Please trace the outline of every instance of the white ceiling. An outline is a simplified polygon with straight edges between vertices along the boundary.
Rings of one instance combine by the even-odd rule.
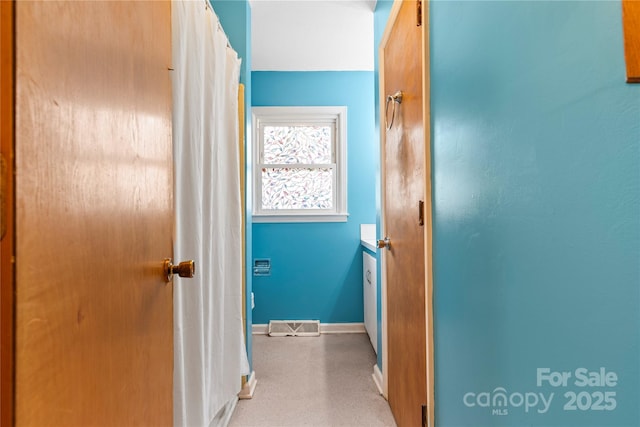
[[[344,0],[330,1],[308,0],[250,0],[252,20],[252,71],[335,71],[374,70],[374,18],[375,0]]]

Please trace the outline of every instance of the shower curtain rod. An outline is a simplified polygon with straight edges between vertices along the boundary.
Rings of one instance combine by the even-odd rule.
[[[217,28],[224,33],[227,41],[226,46],[227,44],[227,48],[229,48],[233,49],[233,48],[230,43],[228,37],[221,24],[219,18],[215,12],[209,0],[203,0],[205,4],[205,9],[211,10],[212,14],[213,13],[216,18],[217,24]]]

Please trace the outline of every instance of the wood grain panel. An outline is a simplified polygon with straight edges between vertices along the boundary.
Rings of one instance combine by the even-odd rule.
[[[398,91],[403,91],[402,103],[397,106],[392,128],[383,135],[384,179],[385,192],[384,203],[384,221],[386,234],[391,240],[391,249],[385,253],[387,297],[388,399],[398,427],[422,426],[422,405],[426,405],[426,352],[425,299],[425,247],[424,230],[418,223],[418,203],[425,200],[425,141],[423,120],[422,49],[422,27],[416,26],[416,3],[402,1],[388,36],[383,42],[383,77],[382,92],[385,97]]]
[[[623,0],[622,3],[624,41],[627,76],[627,83],[640,83],[640,0]]]
[[[170,3],[166,1],[142,2],[16,2],[16,168],[19,172],[16,181],[17,268],[16,273],[16,425],[115,426],[134,425],[159,426],[172,424],[173,324],[172,285],[164,283],[161,269],[163,258],[172,258],[173,206],[171,142],[171,89],[168,69],[171,63]]]
[[[13,384],[14,340],[14,266],[13,262],[14,248],[14,194],[13,189],[14,129],[13,122],[14,100],[14,53],[13,2],[4,1],[0,3],[0,46],[1,64],[0,87],[0,134],[1,172],[3,181],[1,206],[3,227],[0,245],[0,394],[0,426],[11,426],[13,421]]]

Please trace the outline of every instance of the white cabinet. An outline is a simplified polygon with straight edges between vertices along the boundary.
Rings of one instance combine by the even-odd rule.
[[[377,354],[377,282],[376,261],[375,257],[363,250],[363,287],[364,309],[364,318],[365,328],[369,336],[372,346]]]

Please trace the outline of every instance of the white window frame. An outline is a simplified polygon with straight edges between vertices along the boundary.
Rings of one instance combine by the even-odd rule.
[[[347,206],[347,108],[343,106],[331,106],[329,107],[252,107],[253,183],[253,222],[259,223],[270,222],[346,222],[348,217]],[[285,126],[324,125],[330,124],[334,128],[332,154],[334,164],[327,165],[308,165],[312,167],[324,167],[329,166],[334,169],[333,184],[333,209],[329,210],[312,209],[262,210],[262,168],[266,166],[280,166],[278,165],[264,165],[263,160],[263,130],[265,126]]]

